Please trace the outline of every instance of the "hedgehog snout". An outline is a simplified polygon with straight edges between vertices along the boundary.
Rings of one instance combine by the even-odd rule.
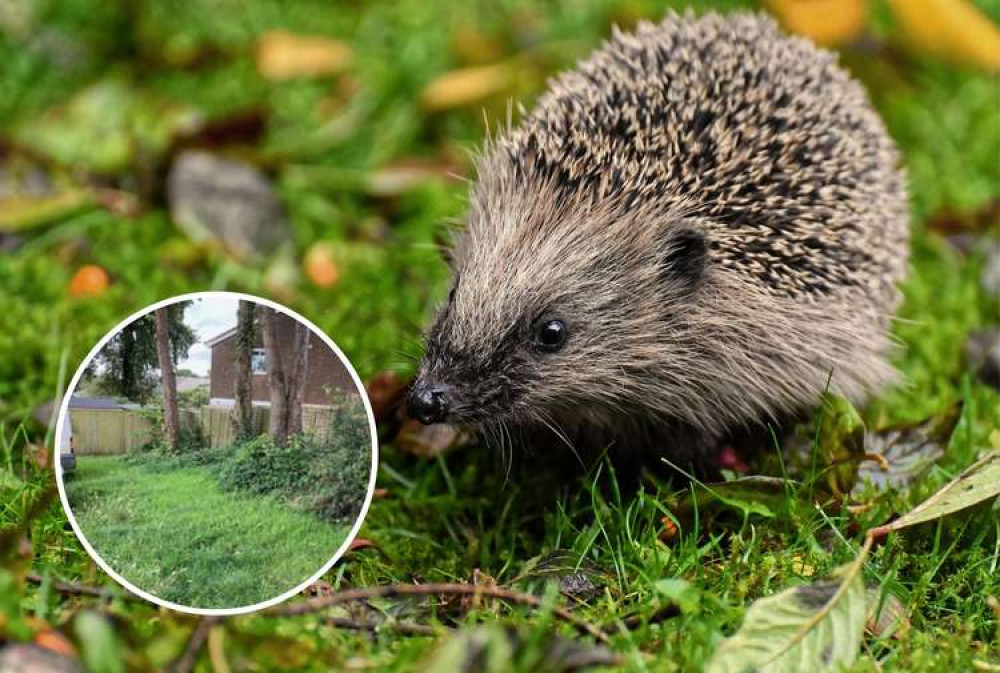
[[[430,382],[418,377],[408,392],[406,406],[408,414],[426,425],[442,422],[446,420],[451,408],[453,390],[451,386],[442,383]]]

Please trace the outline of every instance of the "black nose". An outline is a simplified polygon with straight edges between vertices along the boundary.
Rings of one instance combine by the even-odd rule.
[[[449,392],[451,387],[440,384],[428,384],[418,381],[411,389],[407,398],[407,411],[410,416],[416,418],[426,425],[443,422],[447,417],[450,405]]]

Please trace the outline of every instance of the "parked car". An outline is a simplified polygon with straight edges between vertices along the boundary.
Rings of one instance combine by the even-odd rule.
[[[76,464],[75,452],[70,415],[67,413],[62,427],[62,431],[59,444],[60,450],[60,460],[61,468],[64,474],[69,473],[75,470]]]

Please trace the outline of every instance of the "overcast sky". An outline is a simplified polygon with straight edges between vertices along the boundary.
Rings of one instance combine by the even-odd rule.
[[[188,358],[177,363],[177,369],[189,369],[201,376],[207,375],[210,367],[211,352],[204,342],[237,325],[238,298],[223,296],[197,298],[185,311],[184,322],[195,331],[197,342],[190,347]]]

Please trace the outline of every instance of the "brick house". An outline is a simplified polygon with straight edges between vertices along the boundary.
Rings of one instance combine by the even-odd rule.
[[[329,392],[334,389],[356,394],[357,390],[348,371],[332,349],[314,333],[310,332],[305,405],[329,405]],[[235,353],[237,328],[234,327],[204,342],[211,350],[211,361],[209,377],[210,406],[228,406],[234,404],[235,376]],[[267,383],[267,359],[262,338],[258,328],[251,360],[252,384],[252,399],[255,404],[269,405],[269,393]],[[279,312],[277,328],[278,342],[283,345],[292,343],[296,320]],[[282,358],[290,357],[285,350],[281,349]]]

